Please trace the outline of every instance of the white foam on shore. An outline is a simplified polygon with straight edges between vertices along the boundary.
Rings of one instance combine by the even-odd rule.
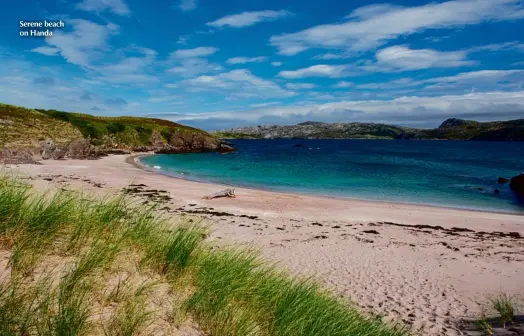
[[[161,169],[161,166],[155,166],[157,165],[153,166],[154,169]]]

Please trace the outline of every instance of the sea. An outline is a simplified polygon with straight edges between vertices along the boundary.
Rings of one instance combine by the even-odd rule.
[[[508,184],[497,184],[498,177],[510,178],[524,171],[524,142],[432,141],[335,139],[317,140],[268,139],[264,140],[231,140],[237,151],[229,154],[207,153],[160,155],[147,156],[140,159],[143,164],[161,173],[191,180],[213,182],[234,186],[353,199],[421,204],[456,208],[524,214],[524,201],[517,198],[511,191]]]

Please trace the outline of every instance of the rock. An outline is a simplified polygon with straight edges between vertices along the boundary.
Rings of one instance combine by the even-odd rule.
[[[494,189],[494,194],[500,194],[500,190],[498,189]]]
[[[51,158],[53,158],[53,153],[56,149],[56,145],[52,139],[49,138],[40,144],[41,146],[41,157],[43,160],[47,160]]]
[[[292,146],[294,147],[292,148],[302,148],[305,146],[301,144],[296,144]]]
[[[506,178],[503,177],[499,177],[497,181],[499,185],[500,184],[504,184],[509,182],[510,180]]]
[[[523,199],[524,199],[524,173],[522,173],[510,179],[510,189],[519,197]]]

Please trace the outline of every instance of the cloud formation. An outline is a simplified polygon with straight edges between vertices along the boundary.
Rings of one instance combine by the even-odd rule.
[[[256,63],[265,62],[268,58],[264,56],[261,56],[257,57],[237,57],[229,58],[226,62],[229,64],[237,64]]]
[[[403,97],[387,100],[343,101],[320,104],[308,104],[300,106],[270,106],[240,111],[228,111],[187,115],[177,115],[163,114],[162,117],[194,126],[210,129],[221,129],[249,125],[272,124],[293,124],[309,120],[331,122],[346,122],[351,121],[391,123],[419,127],[436,127],[445,119],[451,117],[467,118],[479,120],[494,120],[518,118],[524,110],[524,91],[510,92],[495,91],[482,93],[472,93],[460,95],[449,95],[441,97]]]
[[[341,65],[315,65],[309,67],[291,71],[281,71],[278,75],[285,78],[292,79],[302,78],[309,77],[327,77],[334,78],[346,76],[348,74],[347,71],[348,70],[347,66]]]
[[[280,54],[287,55],[294,55],[311,48],[334,49],[365,50],[373,49],[401,36],[409,35],[429,29],[446,29],[481,23],[487,21],[509,20],[518,19],[524,17],[524,4],[519,0],[454,0],[438,3],[432,3],[420,6],[404,7],[387,4],[374,4],[358,8],[346,17],[346,22],[320,25],[304,30],[293,33],[271,36],[270,43],[277,48]]]
[[[287,17],[291,15],[291,13],[287,11],[283,10],[276,11],[270,10],[261,11],[243,12],[243,13],[225,16],[221,18],[211,22],[206,23],[206,25],[211,27],[220,28],[227,26],[233,28],[240,28],[250,26],[260,22],[268,21],[272,21],[281,18]]]
[[[190,49],[180,49],[173,52],[169,55],[172,57],[180,59],[186,58],[205,57],[213,54],[219,51],[219,49],[214,47],[196,47],[198,48]]]
[[[250,98],[261,98],[284,97],[289,97],[294,95],[294,93],[284,89],[274,82],[260,78],[254,75],[246,68],[223,73],[213,76],[205,75],[186,80],[182,83],[184,88],[192,92],[218,92],[227,93],[227,99]]]

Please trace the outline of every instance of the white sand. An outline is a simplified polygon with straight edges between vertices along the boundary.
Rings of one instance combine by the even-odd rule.
[[[6,170],[22,172],[33,177],[35,186],[44,188],[53,185],[87,188],[102,192],[119,190],[130,183],[147,185],[146,189],[164,190],[173,198],[167,204],[172,212],[185,213],[189,210],[204,212],[213,224],[213,237],[228,242],[248,242],[260,247],[265,256],[279,262],[293,272],[315,276],[338,293],[353,300],[366,310],[385,315],[392,320],[406,322],[422,335],[460,335],[456,325],[459,319],[479,315],[479,302],[484,302],[487,294],[502,291],[512,294],[524,294],[524,240],[478,232],[516,232],[524,236],[524,216],[487,212],[459,210],[418,205],[348,200],[236,188],[237,199],[202,200],[202,197],[227,187],[220,185],[187,181],[140,169],[126,162],[126,156],[111,156],[98,160],[45,161],[42,165],[7,166]],[[450,231],[451,228],[467,228],[474,232]],[[413,225],[440,226],[444,229],[417,227]],[[212,214],[208,212],[225,212],[230,215]],[[259,217],[252,220],[242,215]],[[379,233],[364,233],[372,229]]]

